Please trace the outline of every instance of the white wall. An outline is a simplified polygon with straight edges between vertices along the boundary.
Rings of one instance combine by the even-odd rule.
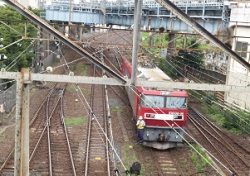
[[[236,43],[239,42],[247,42],[248,44],[247,50],[249,53],[250,49],[250,3],[241,3],[236,7],[231,9],[230,26],[232,33],[233,36],[239,36],[232,39],[232,49],[235,50],[236,48]],[[227,84],[229,85],[246,86],[250,86],[250,75],[249,70],[248,70],[236,61],[233,59],[231,59],[230,62],[229,70],[227,76]],[[243,108],[250,110],[250,93],[240,92],[241,93],[237,93],[229,92],[231,93],[226,93],[225,100],[240,106]],[[244,59],[249,62],[250,58],[250,56],[248,52],[247,55]]]
[[[33,8],[38,9],[39,1],[40,0],[19,0],[17,1],[25,7],[31,6]]]

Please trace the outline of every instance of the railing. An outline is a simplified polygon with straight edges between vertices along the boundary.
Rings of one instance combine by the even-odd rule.
[[[223,6],[224,4],[224,0],[172,0],[172,3],[179,7],[190,6],[190,7],[195,6],[195,7],[200,6],[200,7],[207,6]],[[75,4],[72,3],[71,6],[73,8],[73,12],[74,10],[78,10],[82,11],[84,9],[101,9],[104,7],[104,3],[102,2],[88,2],[90,3],[83,2],[85,3]],[[70,3],[65,2],[53,1],[51,5],[45,5],[45,9],[52,10],[68,11],[69,9]],[[124,8],[122,7],[130,8],[134,8],[134,2],[129,2],[126,1],[117,3],[112,2],[108,2],[106,3],[106,7],[107,9],[112,8]],[[162,6],[154,1],[145,1],[143,5],[143,8],[152,8],[152,9],[161,7]]]
[[[5,112],[10,112],[13,106],[15,105],[16,101],[16,84],[13,84],[13,85],[4,91],[0,94],[0,104],[2,107],[2,111]]]

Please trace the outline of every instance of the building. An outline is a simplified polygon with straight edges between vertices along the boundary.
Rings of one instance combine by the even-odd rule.
[[[232,50],[233,50],[243,58],[249,62],[250,58],[250,53],[249,55],[250,47],[250,11],[250,2],[240,3],[235,1],[235,6],[231,10],[229,28],[231,32],[231,36],[236,36],[233,37],[231,42],[232,46]],[[235,60],[231,59],[230,62],[227,75],[227,79],[226,83],[229,85],[246,86],[250,86],[250,75],[249,71]],[[231,103],[246,109],[250,110],[250,93],[239,92],[235,93],[233,92],[229,92],[225,94],[225,100]]]
[[[31,7],[35,9],[38,9],[39,7],[39,0],[16,0],[25,7]]]

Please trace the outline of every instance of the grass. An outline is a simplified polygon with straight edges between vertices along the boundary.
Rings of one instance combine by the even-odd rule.
[[[140,44],[144,46],[147,46],[149,43],[149,33],[147,32],[142,32],[140,35]]]
[[[127,166],[125,167],[129,169],[132,164],[137,161],[138,161],[138,159],[136,155],[136,154],[133,149],[132,149],[129,147],[133,145],[131,144],[127,144],[123,147],[124,155],[124,165]],[[141,175],[143,175],[143,166],[141,163],[141,169],[142,167],[140,174]],[[132,175],[134,175],[133,173]]]
[[[210,165],[211,165],[211,162],[208,156],[202,149],[200,146],[195,146],[195,149],[203,156],[201,157],[195,150],[194,152],[192,148],[192,150],[190,156],[191,154],[191,158],[195,168],[197,171],[201,171],[203,170]]]
[[[86,123],[88,119],[85,117],[72,117],[74,118],[70,117],[72,118],[68,117],[65,117],[65,120],[64,118],[66,126],[68,127],[83,124],[81,123]]]
[[[87,65],[83,63],[84,64],[77,64],[74,70],[74,71],[79,73],[80,71],[80,75],[85,76],[87,72]]]
[[[118,111],[123,112],[125,110],[121,107],[112,107],[111,110],[113,112],[117,112]]]
[[[244,122],[249,118],[249,114],[247,114],[243,115],[243,114],[239,112],[237,113],[242,115],[236,115],[226,110],[224,110],[219,106],[216,104],[207,105],[207,104],[203,102],[202,104],[202,108],[208,118],[214,121],[216,124],[217,125],[226,129],[233,133],[238,134],[240,134],[244,133],[244,132],[243,128],[247,129],[250,127],[248,126],[243,126],[245,125]]]
[[[224,109],[220,106],[212,102],[212,101],[216,101],[216,99],[213,95],[204,93],[204,92],[199,91],[198,94],[199,95],[191,93],[193,92],[188,91],[190,96],[194,96],[196,100],[200,101],[201,107],[203,111],[205,116],[209,118],[211,120],[215,122],[215,124],[233,133],[238,134],[242,134],[247,132],[245,131],[249,131],[250,128],[249,121],[250,114],[248,113],[242,112],[240,111],[233,113],[226,109]]]
[[[130,166],[130,156],[129,151],[130,153],[130,147],[129,149],[130,144],[128,144],[123,147],[124,153],[125,167],[126,165],[128,169]]]
[[[75,92],[76,90],[76,86],[75,88],[74,84],[68,84],[66,90],[71,93]]]
[[[71,93],[72,93],[76,92],[78,88],[74,85],[76,84],[68,84],[66,90]],[[89,93],[89,90],[83,88],[82,89],[80,85],[81,91],[82,91],[84,95],[89,95],[90,91]]]

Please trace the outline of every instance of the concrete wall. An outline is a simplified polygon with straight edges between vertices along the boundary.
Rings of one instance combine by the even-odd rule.
[[[25,7],[29,7],[30,6],[35,9],[38,9],[39,1],[40,0],[19,0],[17,1]]]
[[[230,27],[233,36],[239,36],[232,39],[232,49],[236,51],[236,43],[239,42],[244,42],[248,44],[247,51],[250,52],[250,2],[248,3],[240,3],[234,8],[232,8],[231,14],[230,25],[229,23]],[[248,70],[236,61],[232,59],[231,58],[230,63],[229,70],[227,76],[227,84],[229,85],[246,86],[250,86],[250,75],[249,70]],[[225,100],[240,106],[243,108],[250,110],[250,93],[246,93],[244,92],[236,93],[230,92],[225,94]],[[247,53],[245,60],[249,61],[250,58],[249,53]]]

